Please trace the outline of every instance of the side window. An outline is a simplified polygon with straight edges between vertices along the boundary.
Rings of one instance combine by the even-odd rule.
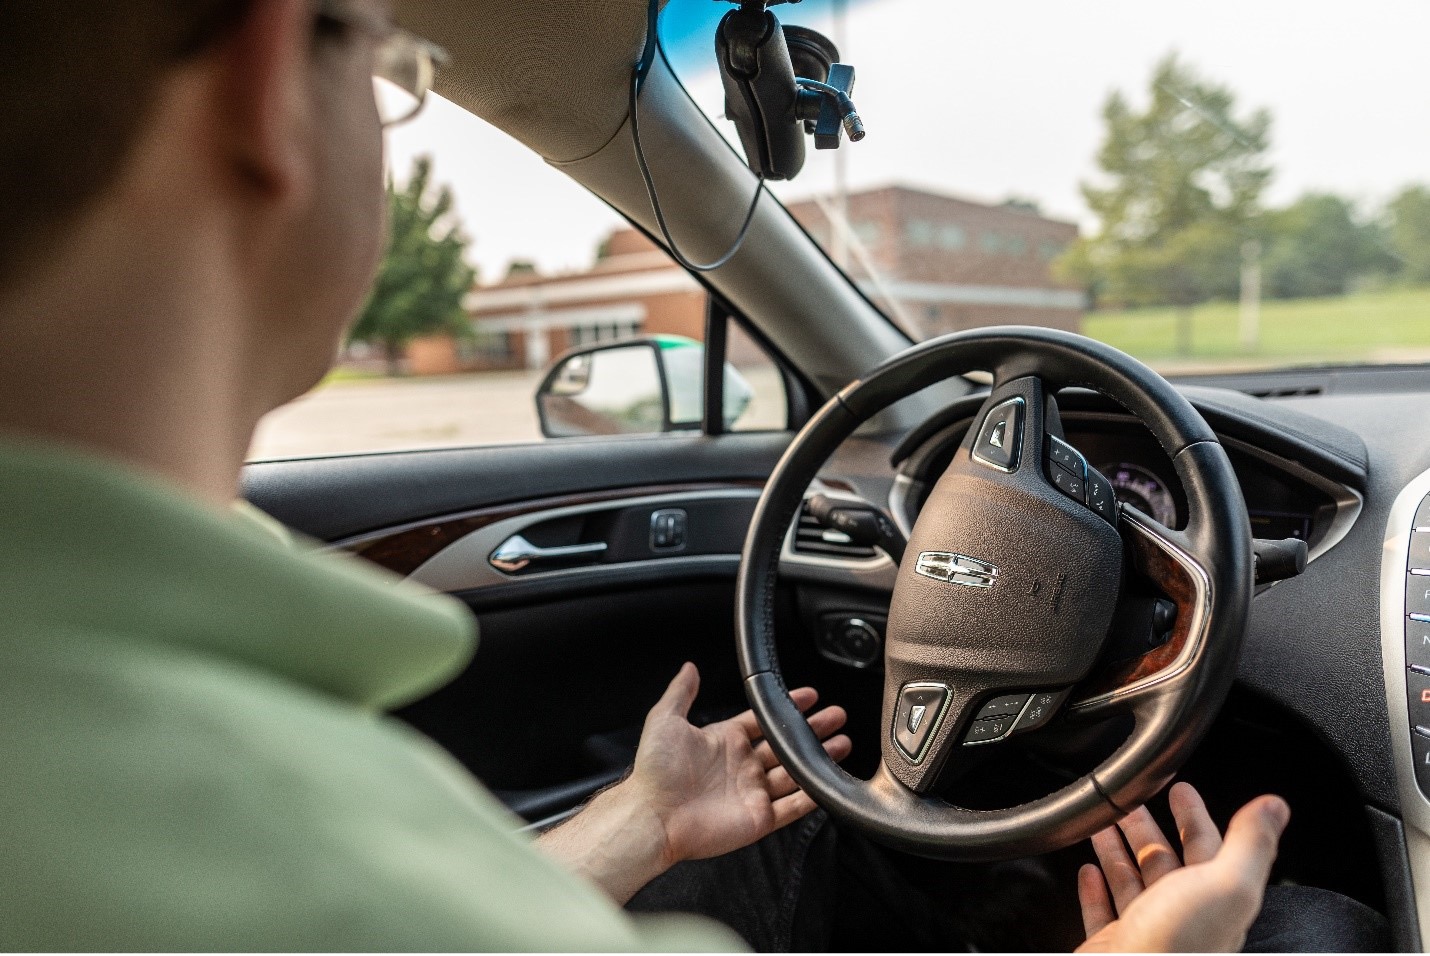
[[[790,424],[789,400],[782,371],[763,348],[738,323],[730,322],[727,334],[726,362],[750,387],[749,399],[728,425],[730,431],[765,431],[786,429]]]
[[[533,441],[570,435],[641,433],[702,427],[708,297],[697,281],[595,197],[509,137],[435,95],[415,122],[389,131],[390,242],[370,300],[343,346],[334,369],[315,390],[264,418],[248,455],[251,460]],[[727,338],[727,430],[786,429],[789,409],[781,371],[759,344],[731,321]],[[557,404],[574,411],[584,393],[606,412],[555,429],[545,428],[543,382],[560,390]],[[658,351],[660,361],[603,354],[612,346],[635,343]],[[600,349],[567,369],[556,368],[564,357],[583,349]],[[626,405],[630,415],[610,417]]]

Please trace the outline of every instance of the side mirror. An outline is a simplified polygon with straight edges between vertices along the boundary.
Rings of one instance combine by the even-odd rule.
[[[659,336],[575,349],[560,356],[537,389],[536,402],[543,435],[548,438],[602,435],[647,434],[700,429],[703,420],[705,350],[701,343],[680,336]],[[727,428],[743,414],[752,397],[752,388],[732,366],[725,364],[724,417]]]

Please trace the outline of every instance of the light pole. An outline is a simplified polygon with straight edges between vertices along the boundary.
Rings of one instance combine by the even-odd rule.
[[[1261,281],[1261,242],[1256,239],[1248,239],[1243,242],[1241,249],[1242,256],[1240,294],[1239,332],[1240,344],[1245,351],[1253,351],[1259,348]]]

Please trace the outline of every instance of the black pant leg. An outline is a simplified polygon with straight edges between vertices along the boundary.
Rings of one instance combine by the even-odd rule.
[[[807,887],[812,884],[817,895],[824,883],[819,875],[829,870],[833,830],[821,810],[776,832],[750,846],[714,859],[682,862],[646,886],[626,906],[634,912],[680,912],[703,916],[720,922],[740,935],[752,949],[761,952],[815,951],[828,948],[828,934],[818,920],[803,919],[796,928],[796,913]]]
[[[1391,942],[1388,922],[1382,915],[1357,901],[1331,891],[1309,886],[1268,886],[1261,911],[1249,932],[1243,952],[1389,952]]]

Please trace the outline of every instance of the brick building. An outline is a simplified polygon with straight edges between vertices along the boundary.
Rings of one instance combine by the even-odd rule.
[[[847,199],[846,214],[852,233],[845,268],[865,292],[920,338],[984,325],[1029,324],[1079,331],[1085,302],[1078,288],[1057,281],[1050,272],[1051,261],[1079,235],[1076,225],[1047,218],[1026,204],[986,205],[925,191],[896,186],[852,194]],[[824,203],[813,200],[790,205],[791,212],[827,250],[834,239]]]
[[[846,270],[872,298],[919,337],[988,324],[1031,324],[1078,330],[1084,305],[1080,291],[1053,279],[1049,262],[1078,235],[1076,225],[1049,219],[1018,203],[990,206],[896,185],[847,196]],[[476,335],[464,343],[438,338],[414,342],[407,353],[411,372],[425,374],[500,368],[542,368],[568,347],[641,334],[670,333],[702,338],[705,298],[699,285],[640,233],[627,227],[611,234],[591,270],[548,276],[517,270],[495,285],[476,287],[467,300]],[[789,210],[827,250],[835,241],[824,203],[813,200],[790,204]]]

